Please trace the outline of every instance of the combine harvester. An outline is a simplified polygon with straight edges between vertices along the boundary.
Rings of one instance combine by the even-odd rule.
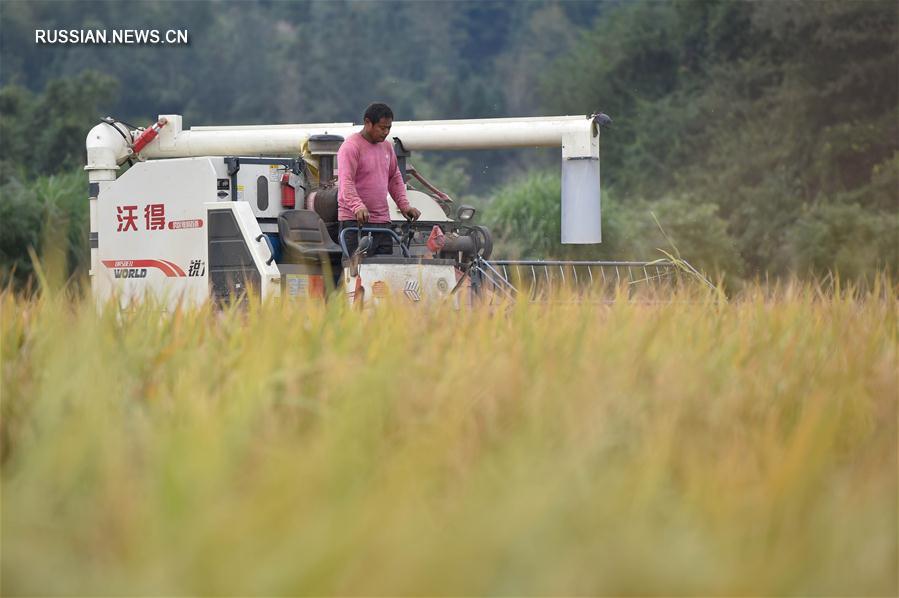
[[[547,147],[562,147],[562,243],[596,244],[601,241],[599,126],[609,118],[602,114],[585,116],[394,122],[391,134],[403,177],[415,176],[430,193],[409,189],[407,198],[422,214],[418,222],[407,223],[390,197],[393,229],[358,229],[360,250],[349,256],[344,238],[338,237],[335,157],[342,140],[362,127],[351,123],[252,126],[196,127],[183,131],[181,115],[163,115],[147,129],[136,129],[109,117],[93,128],[87,137],[90,208],[91,283],[94,295],[100,303],[117,296],[123,305],[151,294],[172,306],[178,303],[201,304],[209,300],[224,304],[251,296],[292,300],[326,296],[334,284],[344,289],[351,302],[375,303],[392,293],[414,302],[427,298],[449,298],[458,304],[480,297],[535,297],[539,286],[569,277],[567,282],[620,284],[669,279],[679,270],[673,262],[607,262],[491,261],[492,241],[489,229],[473,224],[474,209],[465,205],[453,209],[452,200],[431,185],[407,163],[412,151]],[[375,234],[392,234],[397,246],[394,256],[368,256],[365,251]],[[127,162],[130,167],[119,177],[118,170]]]

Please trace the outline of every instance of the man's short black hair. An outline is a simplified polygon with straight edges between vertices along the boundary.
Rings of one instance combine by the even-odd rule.
[[[390,107],[383,103],[374,103],[369,105],[364,114],[364,119],[369,121],[373,124],[379,123],[382,118],[394,119],[394,115]]]

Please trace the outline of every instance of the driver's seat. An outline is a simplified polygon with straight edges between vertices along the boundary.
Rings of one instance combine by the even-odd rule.
[[[312,261],[330,261],[330,254],[342,254],[342,249],[331,239],[324,222],[315,211],[302,209],[282,211],[278,219],[278,227],[284,261],[290,263],[300,263]]]

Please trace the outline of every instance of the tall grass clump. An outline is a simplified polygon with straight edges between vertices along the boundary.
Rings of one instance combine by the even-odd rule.
[[[246,310],[183,309],[163,313],[153,304],[123,313],[45,293],[28,300],[2,292],[2,592],[6,595],[49,594],[317,594],[894,595],[897,591],[897,294],[884,280],[865,292],[803,285],[752,288],[727,301],[676,296],[668,303],[526,303],[458,310],[391,304],[363,313],[333,301],[325,305],[252,305]]]

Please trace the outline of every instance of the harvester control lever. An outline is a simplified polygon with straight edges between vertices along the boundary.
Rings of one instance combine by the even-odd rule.
[[[412,241],[414,237],[415,232],[412,228],[412,222],[407,220],[402,226],[403,234],[402,242],[406,247],[410,247]]]

